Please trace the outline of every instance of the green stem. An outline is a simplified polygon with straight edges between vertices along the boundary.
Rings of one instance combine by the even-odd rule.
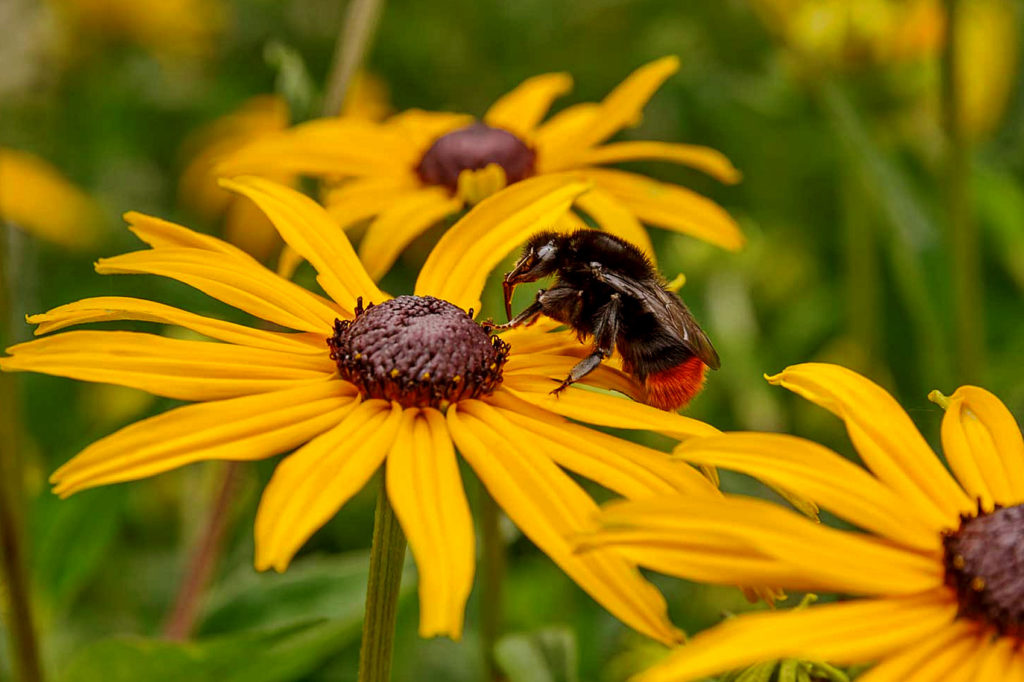
[[[324,96],[323,116],[335,116],[340,114],[351,82],[366,54],[383,10],[384,0],[350,0],[346,10],[346,14],[335,50]]]
[[[880,268],[873,223],[865,211],[863,186],[860,178],[847,172],[844,178],[843,194],[844,200],[844,237],[845,281],[848,331],[861,351],[868,368],[878,360],[881,300],[880,291]]]
[[[947,19],[947,38],[942,55],[942,112],[947,144],[944,179],[944,193],[946,204],[954,316],[954,346],[956,350],[956,379],[960,384],[980,381],[984,363],[984,322],[980,272],[979,241],[977,226],[971,215],[969,190],[970,172],[970,146],[959,107],[960,100],[957,72],[958,47],[957,29],[961,6],[960,0],[945,0]]]
[[[30,584],[25,567],[26,561],[21,512],[24,507],[23,479],[18,446],[19,426],[16,389],[13,377],[9,374],[0,373],[0,562],[7,600],[8,629],[16,679],[22,682],[41,682],[43,676],[31,607]],[[10,281],[6,270],[8,229],[0,222],[0,317],[0,346],[5,346],[11,340],[9,326],[12,297],[9,293]]]
[[[497,682],[503,678],[497,666],[494,654],[497,641],[501,633],[502,621],[503,585],[505,570],[505,550],[500,527],[500,508],[482,485],[480,491],[482,552],[481,601],[481,644],[486,673],[486,680]]]
[[[390,678],[395,623],[406,545],[405,537],[387,497],[385,478],[382,471],[375,515],[359,667],[358,682],[387,682]]]

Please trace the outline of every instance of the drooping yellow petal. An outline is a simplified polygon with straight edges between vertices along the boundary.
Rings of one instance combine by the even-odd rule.
[[[951,467],[971,498],[981,498],[986,509],[991,509],[993,501],[1006,507],[1024,501],[1024,442],[1020,429],[1012,415],[998,398],[984,389],[972,386],[962,386],[950,397],[942,425],[943,449]]]
[[[570,91],[573,84],[572,77],[566,73],[549,73],[528,78],[513,90],[500,98],[490,107],[484,117],[484,122],[490,126],[508,130],[524,140],[529,141],[534,129],[546,114],[554,100]]]
[[[123,217],[132,232],[145,243],[154,248],[191,248],[219,252],[247,262],[257,262],[250,255],[236,246],[215,237],[197,232],[185,227],[159,218],[136,212],[126,212]]]
[[[717,491],[704,476],[691,467],[673,461],[663,453],[568,422],[560,417],[523,414],[519,401],[506,392],[499,391],[487,400],[498,409],[489,418],[489,423],[512,443],[529,443],[561,466],[626,497],[641,498],[674,493],[711,496],[717,495]]]
[[[325,210],[308,197],[292,189],[261,178],[249,176],[222,181],[223,186],[252,199],[272,221],[283,239],[318,271],[317,280],[332,299],[346,310],[354,310],[360,297],[366,302],[380,303],[389,298],[379,290],[364,269],[346,236],[330,218]]]
[[[257,570],[275,569],[280,572],[285,570],[294,555],[310,536],[333,516],[354,495],[361,489],[385,459],[399,429],[402,410],[397,404],[379,400],[367,400],[349,413],[340,424],[311,441],[281,462],[265,489],[256,515],[255,532]]]
[[[952,603],[943,603],[929,595],[898,598],[863,600],[790,611],[739,616],[697,636],[687,645],[677,648],[664,662],[635,678],[635,682],[688,682],[711,674],[742,667],[761,661],[788,657],[829,661],[841,664],[876,660],[940,633],[951,626],[957,607]]]
[[[213,459],[236,460],[258,460],[291,450],[337,424],[360,401],[353,386],[342,381],[329,380],[299,385],[295,388],[257,395],[185,406],[135,423],[92,444],[55,472],[49,480],[55,485],[54,492],[63,497],[96,486],[148,477],[195,462]]]
[[[226,240],[235,244],[261,262],[267,262],[281,246],[281,240],[279,234],[265,214],[250,200],[230,194],[218,186],[218,190],[226,193],[231,200],[223,220],[223,233]]]
[[[416,295],[431,295],[448,301],[463,309],[480,309],[479,298],[487,277],[498,262],[535,231],[543,229],[567,210],[574,199],[588,188],[587,184],[559,175],[547,175],[524,180],[479,203],[445,233],[431,252],[418,277],[415,289]]]
[[[121,297],[96,297],[82,300],[55,308],[45,313],[28,316],[27,321],[38,326],[34,332],[37,336],[80,324],[120,320],[146,321],[180,326],[217,340],[239,345],[290,353],[327,354],[327,348],[321,336],[267,331],[199,315],[149,300]]]
[[[31,371],[81,380],[115,384],[140,389],[157,395],[184,400],[199,401],[229,398],[284,389],[304,381],[325,379],[336,370],[328,358],[314,355],[290,353],[219,343],[173,339],[151,334],[117,331],[72,331],[16,345],[7,349],[10,357],[0,358],[0,369],[7,371]]]
[[[406,409],[401,427],[387,459],[386,478],[388,497],[406,535],[418,568],[420,604],[420,637],[444,635],[456,639],[461,638],[466,603],[472,587],[475,565],[473,522],[445,418],[434,408]]]
[[[907,507],[905,501],[858,466],[825,447],[803,439],[782,434],[754,433],[729,433],[722,436],[690,440],[675,449],[675,454],[688,462],[736,470],[761,480],[786,488],[806,497],[852,523],[907,546],[933,552],[939,545],[940,537],[929,524],[929,519],[915,514],[916,509]]]
[[[688,166],[701,171],[724,183],[731,184],[739,182],[742,176],[725,155],[714,149],[705,146],[653,141],[629,141],[608,144],[586,150],[580,157],[578,161],[581,166],[606,164],[640,160],[653,160],[666,161]]]
[[[403,176],[418,160],[405,137],[399,130],[365,120],[333,117],[303,123],[279,134],[265,136],[224,157],[214,170],[220,177],[231,177],[245,174],[288,173],[334,178],[349,176]]]
[[[582,168],[578,173],[612,195],[644,222],[692,236],[729,250],[738,250],[743,246],[745,239],[736,222],[723,208],[709,199],[681,186],[661,182],[636,174],[618,170],[598,168]]]
[[[56,168],[38,157],[23,151],[0,148],[0,220],[21,228],[32,234],[67,248],[80,249],[90,246],[99,240],[102,218],[99,208],[91,198],[65,178]]]
[[[152,274],[176,279],[242,311],[288,328],[321,334],[325,337],[330,334],[335,319],[341,315],[341,311],[322,298],[302,287],[280,277],[247,256],[243,259],[226,257],[220,253],[192,248],[158,248],[150,251],[139,251],[99,260],[95,269],[101,274]]]
[[[649,63],[637,69],[609,93],[600,104],[600,114],[594,118],[589,126],[582,128],[574,141],[574,147],[580,152],[607,139],[623,128],[635,125],[641,120],[643,109],[649,100],[669,76],[679,69],[679,59],[674,56],[667,56]]]
[[[420,189],[420,184],[411,173],[405,180],[388,177],[371,177],[351,179],[327,191],[323,199],[324,206],[332,218],[343,230],[379,214],[389,207],[416,192]]]
[[[779,587],[869,595],[910,594],[942,587],[944,578],[940,549],[929,554],[899,547],[867,535],[829,528],[773,503],[758,499],[738,497],[695,499],[679,496],[617,502],[606,505],[602,512],[601,522],[606,531],[595,532],[582,543],[588,546],[617,546],[627,557],[640,560],[632,554],[632,547],[656,549],[676,554],[678,567],[671,574],[688,579],[687,567],[697,554],[715,551],[716,544],[731,538],[744,555],[774,559],[776,564],[787,568],[790,576],[780,583]],[[727,584],[767,584],[777,575],[761,576],[723,571],[715,581]]]
[[[391,267],[400,254],[411,241],[441,220],[462,208],[461,199],[451,197],[445,188],[435,187],[422,189],[397,200],[378,215],[368,227],[359,246],[359,257],[370,277],[375,280],[380,279]]]
[[[937,530],[957,527],[959,513],[969,511],[975,507],[938,460],[908,416],[892,396],[876,384],[856,373],[840,366],[822,363],[806,363],[789,367],[779,374],[768,379],[773,384],[780,385],[829,410],[844,420],[849,435],[862,459],[878,478],[926,516]]]
[[[680,634],[668,621],[664,599],[655,588],[644,580],[637,569],[614,553],[599,551],[582,555],[575,553],[567,538],[588,526],[597,509],[595,504],[583,490],[547,458],[535,452],[512,445],[499,436],[488,423],[488,412],[479,401],[464,401],[449,409],[447,414],[450,431],[458,448],[494,499],[529,538],[599,603],[624,622],[639,631],[664,643],[679,642]]]
[[[919,681],[916,674],[926,663],[958,643],[968,641],[973,625],[970,621],[958,620],[931,636],[911,644],[901,651],[897,651],[887,656],[877,665],[857,678],[858,682],[907,682],[911,680]],[[1005,679],[1000,677],[979,678],[978,682],[988,679],[997,680]]]
[[[553,380],[527,376],[508,376],[503,383],[504,387],[521,399],[555,413],[580,421],[602,426],[617,428],[653,430],[682,440],[699,436],[717,435],[720,431],[705,423],[676,413],[664,411],[635,401],[584,389],[572,387],[556,395],[550,393],[558,384]]]
[[[576,206],[586,212],[602,229],[631,243],[641,249],[652,261],[656,263],[654,249],[646,230],[630,209],[620,202],[613,196],[598,188],[594,188],[577,198]]]

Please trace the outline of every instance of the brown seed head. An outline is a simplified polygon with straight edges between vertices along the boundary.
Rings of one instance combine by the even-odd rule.
[[[491,127],[482,123],[475,123],[438,138],[423,157],[416,169],[421,179],[428,184],[445,186],[454,193],[457,189],[459,176],[462,171],[482,169],[492,163],[500,165],[504,170],[508,185],[533,175],[535,168],[536,153],[515,135],[505,130]]]

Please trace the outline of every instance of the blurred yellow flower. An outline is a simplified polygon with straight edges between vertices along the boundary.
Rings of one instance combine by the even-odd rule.
[[[98,240],[101,229],[101,214],[99,208],[91,198],[69,181],[51,164],[27,152],[0,147],[0,220],[22,229],[40,238],[68,248],[77,249],[88,248]]]
[[[990,132],[997,126],[1016,87],[1020,53],[1021,5],[1011,0],[970,0],[959,4],[962,14],[957,23],[957,85],[960,96],[959,109],[963,128],[970,138],[979,138]]]
[[[697,637],[636,680],[640,682],[682,682],[776,658],[795,657],[851,663],[880,661],[859,682],[936,682],[952,680],[1018,682],[1024,679],[1024,654],[1019,647],[1024,610],[1024,440],[1012,415],[994,395],[980,388],[964,385],[950,397],[933,395],[946,409],[940,436],[953,478],[896,401],[878,385],[836,364],[795,365],[770,379],[840,416],[866,469],[815,443],[782,434],[736,433],[690,441],[675,450],[684,461],[738,470],[801,493],[861,531],[839,530],[819,525],[767,501],[738,497],[696,502],[680,496],[609,504],[602,513],[603,529],[583,541],[590,547],[618,547],[624,556],[661,572],[708,582],[774,582],[789,588],[859,595],[864,598],[797,611],[739,616]]]
[[[121,41],[134,44],[161,58],[194,58],[208,56],[214,52],[217,38],[223,30],[226,18],[226,9],[220,0],[48,0],[65,24],[71,43],[67,48],[74,51],[79,43],[93,37],[108,41]]]
[[[740,174],[720,152],[702,146],[650,141],[633,141],[601,144],[619,131],[638,122],[648,99],[679,66],[676,57],[665,57],[637,69],[601,102],[574,105],[541,122],[553,101],[571,88],[572,78],[566,73],[550,73],[531,78],[493,104],[479,123],[469,115],[408,110],[378,124],[346,117],[316,120],[252,143],[229,157],[218,167],[219,174],[292,172],[340,181],[324,198],[330,214],[344,229],[372,218],[358,249],[362,262],[375,280],[387,272],[403,248],[429,227],[513,183],[534,176],[558,177],[566,184],[585,178],[594,187],[575,201],[574,208],[590,217],[597,225],[624,238],[651,253],[651,244],[641,221],[687,234],[728,249],[739,249],[745,241],[736,223],[720,206],[690,190],[633,173],[599,166],[631,160],[661,160],[691,166],[727,183],[737,182]]]
[[[421,271],[413,295],[392,298],[380,291],[361,265],[344,234],[321,207],[297,191],[251,176],[224,183],[264,211],[283,239],[315,268],[328,299],[283,279],[231,244],[146,215],[127,214],[131,229],[153,248],[98,261],[98,273],[156,274],[178,280],[288,332],[238,325],[142,299],[106,297],[78,301],[30,318],[40,334],[87,322],[137,320],[182,326],[216,341],[196,341],[125,331],[69,331],[13,346],[0,362],[3,371],[30,371],[131,387],[179,400],[198,401],[127,427],[91,445],[53,474],[54,491],[63,496],[96,486],[146,477],[205,459],[257,460],[293,450],[278,466],[262,497],[255,524],[256,567],[284,570],[303,544],[384,466],[388,496],[407,537],[420,572],[420,634],[459,637],[474,572],[474,529],[455,456],[456,448],[512,521],[600,604],[636,630],[668,644],[681,636],[667,619],[665,600],[631,563],[610,552],[575,554],[568,537],[585,529],[598,510],[592,499],[561,467],[628,497],[677,493],[701,499],[718,492],[698,471],[661,453],[572,422],[565,417],[605,427],[659,430],[678,438],[718,433],[707,424],[602,392],[572,387],[555,399],[550,392],[586,351],[571,333],[516,330],[500,338],[490,336],[465,310],[476,308],[488,271],[530,233],[560,217],[587,185],[534,177],[480,203],[444,236]],[[628,376],[603,366],[586,378],[592,386],[629,393],[634,387]]]
[[[217,184],[216,166],[224,157],[253,142],[287,129],[291,119],[286,101],[278,95],[261,95],[249,99],[237,110],[214,121],[195,133],[185,145],[191,159],[182,174],[179,184],[180,201],[206,219],[211,221],[224,216],[224,238],[265,263],[282,244],[270,221],[249,200],[226,191]],[[359,72],[352,82],[344,107],[344,116],[362,120],[379,120],[389,113],[387,86],[379,78]],[[289,172],[277,173],[269,172],[262,176],[293,187],[297,180],[296,174]]]

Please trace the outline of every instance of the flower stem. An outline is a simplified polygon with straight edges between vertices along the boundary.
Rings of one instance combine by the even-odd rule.
[[[224,462],[216,496],[210,510],[204,527],[179,588],[173,607],[165,625],[164,634],[170,640],[184,640],[190,636],[195,626],[201,599],[217,565],[223,548],[223,541],[228,525],[230,508],[239,484],[240,471],[238,462]]]
[[[969,187],[970,171],[970,147],[960,110],[960,95],[957,74],[958,46],[957,31],[961,5],[960,0],[944,0],[947,17],[947,38],[942,55],[942,112],[947,144],[945,163],[944,192],[948,222],[948,246],[950,254],[951,280],[953,289],[955,368],[958,383],[979,382],[984,362],[984,326],[977,227],[971,216]]]
[[[382,12],[384,0],[350,0],[346,9],[346,16],[336,45],[323,102],[323,116],[336,116],[340,114],[351,82],[367,52]]]
[[[23,479],[18,447],[19,433],[19,421],[17,417],[16,389],[12,375],[0,373],[0,564],[0,574],[7,598],[6,618],[10,641],[10,650],[14,663],[15,678],[23,682],[40,682],[43,677],[31,607],[30,584],[25,568],[25,549],[22,531],[22,510],[24,506]],[[7,228],[0,222],[0,325],[0,348],[11,341],[9,325],[12,299],[7,270]]]
[[[502,614],[503,583],[505,571],[505,554],[500,525],[500,508],[482,485],[480,489],[482,554],[481,644],[486,673],[485,679],[494,682],[498,682],[502,677],[497,667],[494,653],[497,640],[501,633]]]
[[[382,473],[375,514],[374,527],[360,655],[358,682],[387,682],[390,678],[395,623],[406,545],[405,537],[387,497],[385,477]]]

